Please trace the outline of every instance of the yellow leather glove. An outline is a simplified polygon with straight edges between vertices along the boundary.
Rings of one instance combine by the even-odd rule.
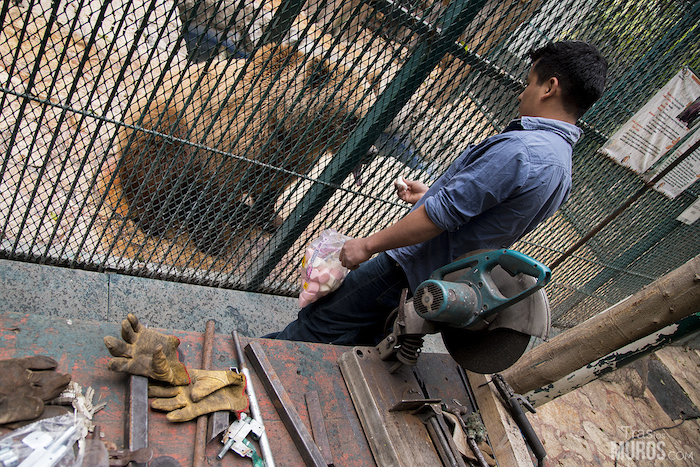
[[[246,380],[243,375],[230,370],[206,370],[190,369],[191,384],[184,386],[171,386],[149,385],[148,392],[149,397],[155,397],[151,404],[152,409],[170,412],[165,417],[172,422],[182,422],[191,420],[201,415],[221,411],[232,411],[238,413],[248,411],[248,399],[245,393]]]
[[[177,386],[190,384],[190,379],[186,367],[179,361],[177,349],[180,342],[178,338],[160,333],[149,329],[139,323],[138,318],[129,312],[126,319],[122,321],[122,340],[109,336],[104,337],[104,342],[110,353],[116,358],[110,359],[108,366],[110,370],[148,377],[155,380],[169,383]]]

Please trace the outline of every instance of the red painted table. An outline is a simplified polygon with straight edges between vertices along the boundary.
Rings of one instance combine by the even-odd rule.
[[[125,419],[124,414],[128,379],[126,375],[109,371],[106,364],[111,356],[102,342],[105,335],[120,336],[120,324],[70,320],[42,316],[5,313],[0,315],[0,359],[46,354],[59,362],[58,372],[71,374],[73,379],[86,389],[89,385],[96,391],[93,403],[106,402],[106,407],[95,415],[94,423],[100,426],[107,440],[123,448]],[[318,393],[335,465],[346,467],[375,466],[374,460],[337,363],[339,357],[348,347],[256,339],[261,345],[306,427],[311,432],[305,394],[314,390]],[[172,456],[184,466],[192,465],[196,422],[169,423],[163,413],[151,410],[149,414],[149,445],[157,456]],[[301,457],[251,364],[246,362],[250,370],[276,465],[280,467],[305,465]],[[445,400],[466,400],[466,393],[454,369],[456,365],[448,355],[426,354],[419,359],[419,368],[429,390]],[[203,334],[195,332],[160,330],[181,339],[180,349],[186,365],[192,368],[200,368]],[[217,334],[214,343],[212,365],[214,369],[226,369],[237,364],[232,339],[228,330]],[[230,452],[220,461],[216,456],[223,445],[216,439],[207,446],[205,464],[217,466],[252,465],[251,460]],[[243,348],[251,340],[241,336]]]

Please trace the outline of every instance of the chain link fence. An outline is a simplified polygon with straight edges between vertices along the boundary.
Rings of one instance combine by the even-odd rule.
[[[681,68],[700,69],[699,2],[565,0],[416,2],[408,0],[299,1],[167,0],[8,0],[0,11],[0,191],[0,254],[4,258],[290,296],[298,294],[298,268],[305,246],[327,227],[348,235],[365,236],[398,220],[410,209],[394,195],[393,181],[399,175],[431,183],[468,146],[502,130],[517,113],[517,98],[529,66],[527,51],[550,40],[573,39],[594,42],[609,60],[611,69],[606,94],[579,122],[585,133],[574,152],[574,189],[559,213],[512,247],[556,267],[548,289],[555,326],[571,327],[629,295],[700,253],[699,227],[676,219],[700,194],[697,182],[674,199],[646,188],[645,179],[598,153],[606,140]],[[602,221],[601,229],[588,240],[585,235]],[[582,247],[567,252],[583,238]]]

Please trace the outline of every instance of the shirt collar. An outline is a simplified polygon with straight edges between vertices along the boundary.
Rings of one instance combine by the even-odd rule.
[[[526,116],[511,121],[504,131],[523,130],[544,130],[551,131],[560,135],[572,145],[574,145],[582,135],[582,130],[575,125],[559,120],[540,117],[530,117]]]

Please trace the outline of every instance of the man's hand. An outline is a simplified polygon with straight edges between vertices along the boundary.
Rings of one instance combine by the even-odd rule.
[[[360,264],[368,260],[373,254],[375,253],[369,250],[368,245],[367,238],[349,239],[345,242],[339,254],[339,258],[343,266],[351,270],[357,269]]]
[[[413,205],[420,200],[421,197],[428,191],[429,187],[422,182],[405,179],[401,176],[402,184],[398,180],[394,182],[398,197],[403,200]]]
[[[423,205],[412,211],[398,222],[367,237],[347,240],[344,244],[339,254],[339,258],[343,266],[351,270],[357,269],[359,265],[369,259],[376,253],[419,243],[426,241],[440,234],[443,230],[435,225],[430,219]]]

